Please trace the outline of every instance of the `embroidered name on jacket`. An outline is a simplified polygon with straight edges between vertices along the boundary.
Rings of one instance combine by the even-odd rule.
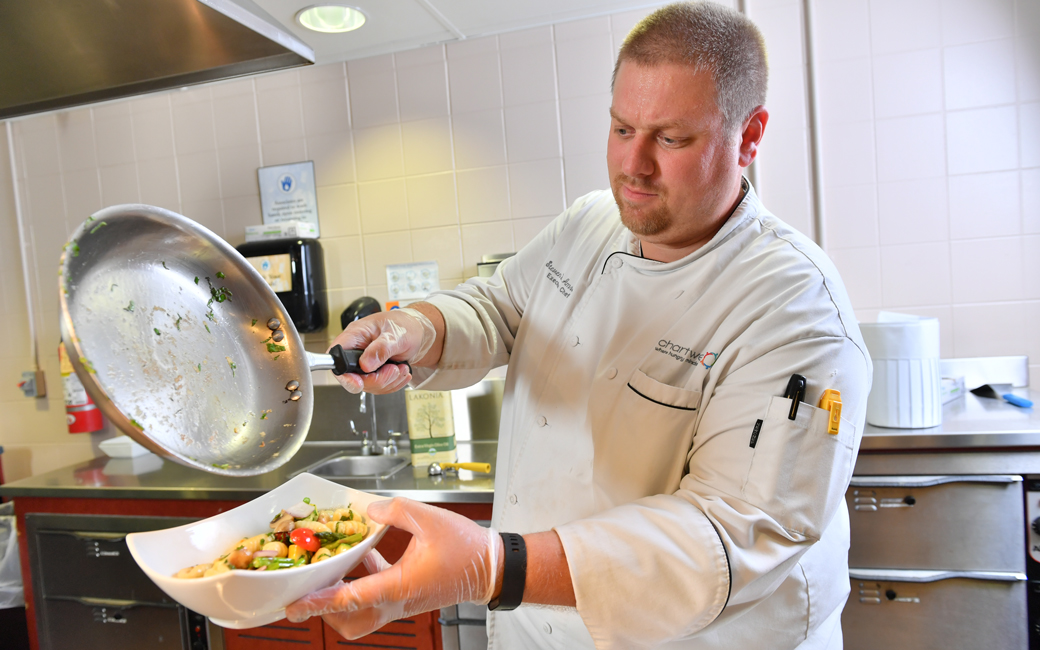
[[[546,278],[557,287],[560,293],[569,298],[573,292],[574,288],[568,277],[564,278],[562,271],[553,266],[553,262],[550,260],[544,265],[548,270]]]
[[[719,355],[713,352],[700,352],[694,351],[689,347],[667,340],[661,339],[655,347],[655,351],[661,353],[665,354],[679,361],[694,365],[702,364],[704,368],[709,369],[713,366]]]

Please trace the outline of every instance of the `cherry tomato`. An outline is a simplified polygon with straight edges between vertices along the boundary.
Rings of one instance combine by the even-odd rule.
[[[314,535],[312,530],[305,528],[300,528],[293,530],[290,534],[290,539],[292,543],[305,550],[311,552],[317,551],[320,547],[320,541]]]

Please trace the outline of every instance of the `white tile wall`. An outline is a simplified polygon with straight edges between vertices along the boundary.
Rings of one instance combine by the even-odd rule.
[[[474,273],[481,254],[512,251],[530,241],[569,201],[608,184],[605,160],[611,70],[621,40],[646,9],[351,61],[225,82],[16,120],[16,169],[33,243],[29,254],[43,337],[57,338],[52,268],[70,231],[89,213],[110,203],[139,200],[181,211],[237,244],[245,226],[260,221],[257,166],[314,160],[332,320],[352,300],[364,294],[386,299],[385,264],[435,259],[446,287]],[[813,0],[823,166],[826,242],[861,318],[884,308],[940,317],[943,355],[1033,353],[1035,376],[1040,377],[1040,4],[1035,0]],[[798,0],[750,0],[748,10],[764,31],[770,51],[770,121],[758,166],[758,188],[769,208],[795,227],[811,234],[811,194],[801,11]],[[20,398],[11,381],[0,382],[0,402],[14,420],[0,435],[23,476],[90,454],[89,447],[65,435],[60,400],[37,406]],[[20,265],[5,155],[0,157],[0,273],[21,278]],[[0,305],[13,338],[28,339],[22,283],[0,283]],[[0,365],[9,375],[30,364],[23,347],[0,355]],[[47,342],[42,363],[56,374],[56,357]],[[321,335],[307,339],[317,350],[324,342]]]

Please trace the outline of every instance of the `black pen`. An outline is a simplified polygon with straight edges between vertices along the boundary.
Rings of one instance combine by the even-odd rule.
[[[790,411],[788,418],[795,421],[799,403],[804,400],[806,389],[806,381],[805,377],[794,373],[789,380],[784,397],[792,400]]]

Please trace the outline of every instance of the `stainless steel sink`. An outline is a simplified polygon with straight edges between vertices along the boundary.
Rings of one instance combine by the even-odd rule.
[[[379,455],[369,456],[353,455],[341,452],[318,462],[297,473],[309,473],[327,479],[385,479],[391,477],[409,464],[408,456],[389,456]]]

